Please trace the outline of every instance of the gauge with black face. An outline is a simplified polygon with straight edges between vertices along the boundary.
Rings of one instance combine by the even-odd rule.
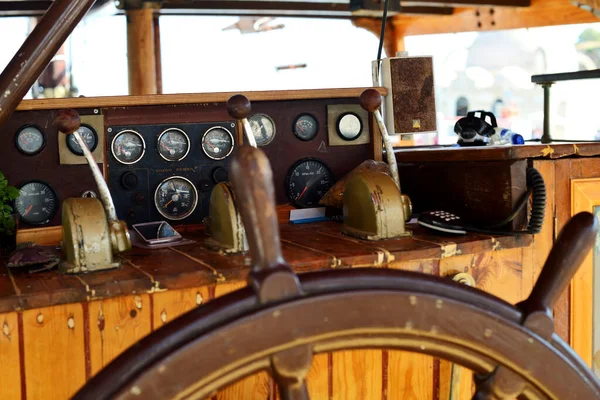
[[[94,129],[87,125],[81,125],[78,132],[86,145],[91,152],[95,150],[98,144],[98,138],[97,134]],[[83,152],[81,148],[74,135],[66,135],[66,143],[69,150],[74,154],[79,156],[83,156]]]
[[[183,130],[175,128],[170,128],[161,133],[158,139],[157,145],[160,156],[168,161],[180,161],[186,157],[190,148],[190,141],[188,135]]]
[[[34,155],[40,152],[44,147],[46,143],[46,138],[44,133],[38,128],[34,126],[29,125],[21,128],[17,133],[15,137],[15,143],[18,150],[22,153],[26,155]]]
[[[58,197],[50,185],[37,181],[32,181],[20,187],[20,195],[15,201],[15,208],[19,216],[21,221],[31,225],[42,225],[47,223],[53,218],[57,211],[59,206]]]
[[[180,220],[185,218],[192,214],[197,205],[198,199],[198,194],[196,189],[192,183],[186,178],[176,176],[163,180],[156,189],[154,199],[156,208],[161,215],[170,220]]]
[[[205,132],[202,138],[202,148],[205,154],[210,158],[216,160],[220,160],[225,158],[230,155],[234,147],[234,138],[230,131],[220,126],[214,127]]]
[[[304,158],[295,163],[288,173],[285,184],[288,197],[295,206],[300,208],[313,207],[318,206],[321,199],[327,192],[333,184],[334,179],[332,174],[328,167],[319,160],[311,158]]]
[[[265,114],[256,114],[249,118],[249,122],[253,132],[256,142],[258,146],[264,146],[270,143],[273,139],[276,133],[275,123],[272,118]]]
[[[123,164],[133,164],[139,161],[143,156],[145,152],[145,142],[142,136],[138,132],[131,130],[125,130],[118,133],[114,138],[111,145],[111,151],[116,160]]]
[[[315,117],[309,114],[302,114],[297,117],[294,123],[293,130],[294,134],[300,139],[306,141],[312,140],[317,134],[319,129],[318,122]]]

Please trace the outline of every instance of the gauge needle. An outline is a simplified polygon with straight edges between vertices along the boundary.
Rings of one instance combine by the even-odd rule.
[[[30,205],[28,209],[25,211],[24,216],[28,214],[31,210],[33,206],[34,205]]]
[[[161,143],[161,146],[167,150],[167,151],[171,151],[172,150],[163,143]]]
[[[303,190],[299,196],[298,196],[296,200],[300,200],[300,198],[304,195],[308,188],[308,186],[305,186]]]
[[[215,148],[211,143],[207,141],[206,144],[212,148],[213,150]]]
[[[174,201],[172,200],[171,200],[162,207],[165,208],[172,202]]]

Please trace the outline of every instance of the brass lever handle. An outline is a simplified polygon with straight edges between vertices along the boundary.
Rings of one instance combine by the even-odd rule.
[[[386,152],[387,162],[390,168],[391,175],[399,190],[401,191],[398,168],[392,144],[379,109],[382,103],[382,98],[380,93],[374,89],[366,89],[360,96],[360,104],[363,109],[373,114],[379,128],[385,146]]]
[[[108,221],[116,221],[118,220],[115,207],[107,185],[101,172],[92,154],[89,150],[78,131],[80,127],[80,117],[76,110],[70,109],[64,109],[57,112],[56,123],[59,131],[67,135],[72,134],[76,139],[90,167],[99,190],[100,196],[107,214]]]

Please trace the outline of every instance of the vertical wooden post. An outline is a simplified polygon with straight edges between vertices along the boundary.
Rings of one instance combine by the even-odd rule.
[[[153,17],[154,29],[154,36],[155,58],[156,78],[157,94],[163,94],[162,83],[162,68],[161,49],[160,30],[159,17],[160,13],[155,13]]]
[[[128,68],[129,82],[129,95],[135,95],[157,94],[156,60],[154,40],[154,23],[153,18],[154,10],[151,8],[144,8],[140,9],[126,10],[127,22]]]

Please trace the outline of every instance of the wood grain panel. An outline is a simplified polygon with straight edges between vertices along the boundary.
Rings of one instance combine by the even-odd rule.
[[[341,351],[333,353],[332,370],[333,368],[333,400],[367,399],[372,400],[381,399],[382,393],[382,350],[353,350],[351,351]]]
[[[570,332],[571,346],[590,367],[592,363],[593,341],[593,318],[594,290],[593,286],[594,276],[594,250],[590,250],[571,282],[570,301]],[[591,179],[575,179],[571,181],[571,192],[572,216],[582,211],[593,212],[594,207],[600,205],[600,177]]]
[[[117,356],[133,344],[151,332],[151,308],[150,295],[142,294],[138,296],[127,296],[89,302],[90,351],[91,373],[95,374]]]
[[[329,400],[329,396],[328,393],[330,384],[329,377],[329,354],[320,354],[313,356],[312,366],[307,375],[307,382],[309,394],[311,400]]]
[[[396,351],[388,350],[388,373],[387,398],[390,400],[426,400],[433,399],[434,372],[433,369],[434,359],[430,356],[401,351]]]
[[[273,386],[271,378],[266,372],[262,372],[243,379],[236,383],[225,388],[216,395],[216,400],[250,400],[269,399],[272,385]],[[215,298],[245,287],[246,281],[238,281],[215,286]]]
[[[2,366],[2,372],[0,375],[0,399],[6,400],[21,399],[21,377],[20,372],[21,364],[19,348],[20,332],[18,324],[18,315],[16,313],[0,314],[0,323],[1,327],[0,338],[0,366]]]
[[[207,287],[196,288],[177,290],[172,290],[153,294],[153,326],[155,330],[163,325],[171,321],[180,315],[202,304],[206,303],[209,299],[209,292]]]
[[[24,311],[23,316],[23,343],[27,399],[61,400],[70,398],[86,381],[83,304],[70,304],[66,305]]]
[[[473,372],[466,368],[441,359],[440,364],[439,397],[440,400],[444,400],[448,399],[455,400],[471,400],[474,392],[473,379]]]
[[[132,96],[118,96],[86,97],[63,99],[22,100],[16,110],[56,110],[64,108],[92,108],[138,106],[149,105],[167,105],[209,103],[224,103],[232,96],[240,92],[221,92],[217,93],[183,94],[150,95]],[[366,88],[321,89],[295,90],[267,91],[243,91],[245,95],[252,101],[308,100],[331,98],[343,98],[358,97]],[[387,90],[381,87],[376,89],[385,97]]]

